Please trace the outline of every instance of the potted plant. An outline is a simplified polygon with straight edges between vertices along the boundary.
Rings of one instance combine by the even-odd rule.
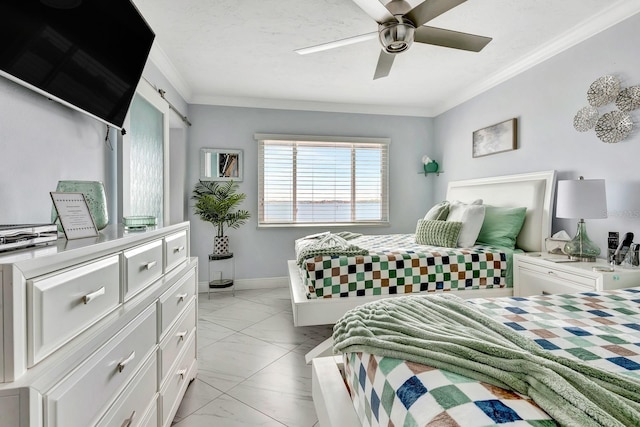
[[[250,217],[250,213],[246,210],[236,210],[239,204],[246,199],[246,194],[242,193],[237,193],[238,184],[233,181],[226,181],[222,182],[212,181],[205,181],[199,180],[194,189],[192,198],[196,200],[195,209],[195,214],[199,216],[204,221],[210,222],[217,230],[214,240],[213,254],[225,254],[229,253],[229,243],[228,236],[225,235],[225,227],[236,229],[245,223]]]

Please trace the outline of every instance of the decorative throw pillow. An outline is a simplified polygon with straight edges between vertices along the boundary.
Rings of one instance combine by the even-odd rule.
[[[466,248],[474,246],[483,223],[485,212],[485,206],[481,204],[466,204],[459,201],[452,201],[450,204],[449,215],[446,221],[462,222],[462,227],[458,237],[457,246]]]
[[[418,221],[415,235],[416,243],[424,245],[452,248],[456,247],[459,235],[462,225],[460,222],[435,220],[424,220],[422,219]]]
[[[515,250],[516,240],[524,223],[526,212],[526,207],[502,207],[485,205],[485,218],[477,239],[478,243],[495,246],[507,247]]]
[[[445,200],[435,205],[428,211],[424,217],[424,220],[439,220],[444,221],[447,219],[449,212],[449,202]]]

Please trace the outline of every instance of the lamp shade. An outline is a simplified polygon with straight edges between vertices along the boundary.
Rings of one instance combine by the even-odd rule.
[[[556,217],[561,218],[601,219],[607,217],[607,208],[605,182],[603,179],[596,179],[586,180],[581,177],[579,180],[564,180],[558,181],[557,192]]]

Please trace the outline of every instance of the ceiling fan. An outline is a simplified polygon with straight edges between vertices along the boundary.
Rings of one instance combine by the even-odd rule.
[[[493,38],[427,26],[423,25],[438,16],[466,1],[467,0],[426,0],[413,8],[406,0],[391,0],[385,6],[377,0],[352,0],[378,23],[378,31],[296,50],[301,55],[327,50],[360,42],[378,37],[382,45],[382,50],[379,57],[374,75],[374,80],[380,78],[388,76],[396,54],[406,51],[415,42],[422,43],[476,52],[480,52]]]

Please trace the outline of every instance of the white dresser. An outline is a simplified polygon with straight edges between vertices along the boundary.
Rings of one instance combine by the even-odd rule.
[[[0,254],[0,427],[170,426],[189,383],[196,376],[197,276],[197,258],[190,258],[189,241],[189,222],[143,232],[125,233],[121,227],[110,226],[102,230],[99,237],[68,241],[62,238],[53,245]]]

